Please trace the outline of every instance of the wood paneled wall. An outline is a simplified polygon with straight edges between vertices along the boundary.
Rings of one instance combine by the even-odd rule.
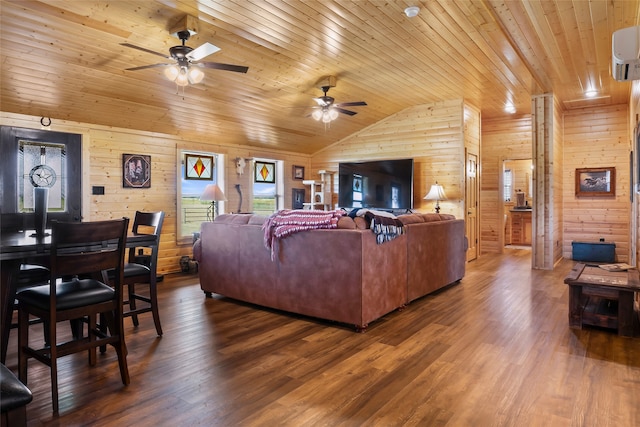
[[[531,117],[527,115],[520,117],[482,121],[482,144],[481,148],[482,164],[482,169],[480,189],[480,208],[481,214],[480,247],[481,253],[498,253],[503,251],[504,242],[503,235],[500,230],[504,228],[504,204],[502,199],[501,176],[504,160],[523,159],[532,159],[532,150]]]
[[[442,185],[449,200],[440,202],[441,213],[449,213],[464,219],[464,149],[463,126],[464,104],[462,100],[449,101],[412,107],[385,119],[313,155],[311,161],[313,174],[322,169],[337,172],[339,162],[410,158],[414,158],[414,211],[433,212],[434,204],[423,199],[432,184],[436,181]],[[337,179],[333,190],[337,193]]]
[[[191,244],[177,244],[176,239],[176,216],[178,175],[177,150],[182,149],[215,152],[225,154],[225,185],[223,189],[228,200],[225,207],[226,211],[233,211],[237,209],[239,197],[234,185],[241,184],[243,189],[243,211],[251,211],[250,191],[252,175],[249,161],[243,175],[237,175],[234,165],[235,157],[251,158],[262,157],[285,161],[285,188],[284,201],[286,207],[291,207],[291,188],[304,188],[301,181],[294,181],[292,177],[292,165],[302,165],[308,172],[310,165],[310,156],[279,151],[258,150],[253,146],[209,144],[210,138],[203,136],[202,141],[184,140],[177,136],[114,128],[68,121],[54,120],[51,126],[52,131],[82,134],[83,148],[83,220],[88,221],[115,218],[126,216],[132,218],[136,210],[149,211],[165,210],[165,218],[160,242],[159,273],[180,272],[180,256],[193,254]],[[122,188],[122,157],[123,153],[151,155],[151,187],[147,189]],[[40,118],[1,112],[0,124],[28,128],[40,128]],[[92,195],[92,186],[104,186],[105,195]]]
[[[571,241],[597,241],[601,238],[608,242],[616,242],[616,259],[620,262],[629,262],[630,227],[630,203],[629,134],[630,136],[628,108],[625,104],[611,107],[602,107],[566,112],[564,116],[564,184],[563,188],[564,220],[563,256],[570,258],[572,250]],[[607,198],[585,197],[575,197],[575,168],[616,167],[616,196]]]
[[[553,240],[549,242],[551,260],[549,265],[555,265],[563,256],[564,228],[564,215],[563,188],[568,184],[562,171],[566,168],[565,162],[564,119],[563,111],[557,98],[554,96],[554,109],[553,113],[554,119],[553,131],[554,135],[553,154],[553,163],[552,168],[554,179],[551,185],[553,209],[549,219],[549,226],[551,230],[551,236],[553,236]]]
[[[638,141],[634,141],[635,136],[633,132],[636,127],[640,128],[640,81],[634,81],[632,84],[632,92],[631,96],[629,118],[631,134],[631,149],[634,154],[633,164],[634,166],[634,178],[636,188],[630,189],[635,193],[633,199],[633,205],[631,225],[632,225],[632,233],[635,233],[635,238],[634,246],[631,250],[635,257],[635,266],[640,265],[640,172],[640,167],[639,163],[640,157],[640,146],[636,145]]]

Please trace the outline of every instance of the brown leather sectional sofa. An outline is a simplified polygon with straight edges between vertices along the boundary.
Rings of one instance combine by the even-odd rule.
[[[363,330],[373,321],[415,299],[462,279],[465,272],[466,240],[464,234],[464,221],[446,215],[430,214],[412,214],[399,216],[406,226],[406,234],[388,242],[377,244],[374,233],[365,227],[363,218],[341,217],[337,229],[302,231],[279,240],[273,261],[270,250],[265,247],[262,227],[265,217],[247,214],[219,215],[215,221],[202,224],[200,239],[194,244],[194,256],[198,262],[201,287],[207,296],[214,293],[250,303],[294,313],[354,325],[357,330]]]

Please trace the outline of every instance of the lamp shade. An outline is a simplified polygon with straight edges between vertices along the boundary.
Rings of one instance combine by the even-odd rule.
[[[200,197],[200,200],[207,201],[225,201],[227,200],[223,192],[217,184],[210,184],[206,186],[204,191]]]
[[[423,198],[426,200],[434,200],[438,201],[442,200],[446,200],[446,196],[445,194],[442,186],[436,182],[436,183],[431,186],[430,190],[426,196]]]

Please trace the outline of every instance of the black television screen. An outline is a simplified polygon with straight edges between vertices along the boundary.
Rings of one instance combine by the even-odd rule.
[[[366,208],[384,210],[407,210],[413,208],[413,159],[401,159],[399,160],[389,160],[362,162],[346,163],[339,163],[339,192],[338,203],[340,207],[348,209],[355,208]]]

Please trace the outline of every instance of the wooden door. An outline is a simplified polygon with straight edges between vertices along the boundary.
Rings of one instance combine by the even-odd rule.
[[[476,259],[478,255],[478,219],[477,215],[478,201],[477,172],[477,155],[467,152],[466,157],[466,205],[467,216],[466,219],[466,232],[468,241],[467,262]]]

